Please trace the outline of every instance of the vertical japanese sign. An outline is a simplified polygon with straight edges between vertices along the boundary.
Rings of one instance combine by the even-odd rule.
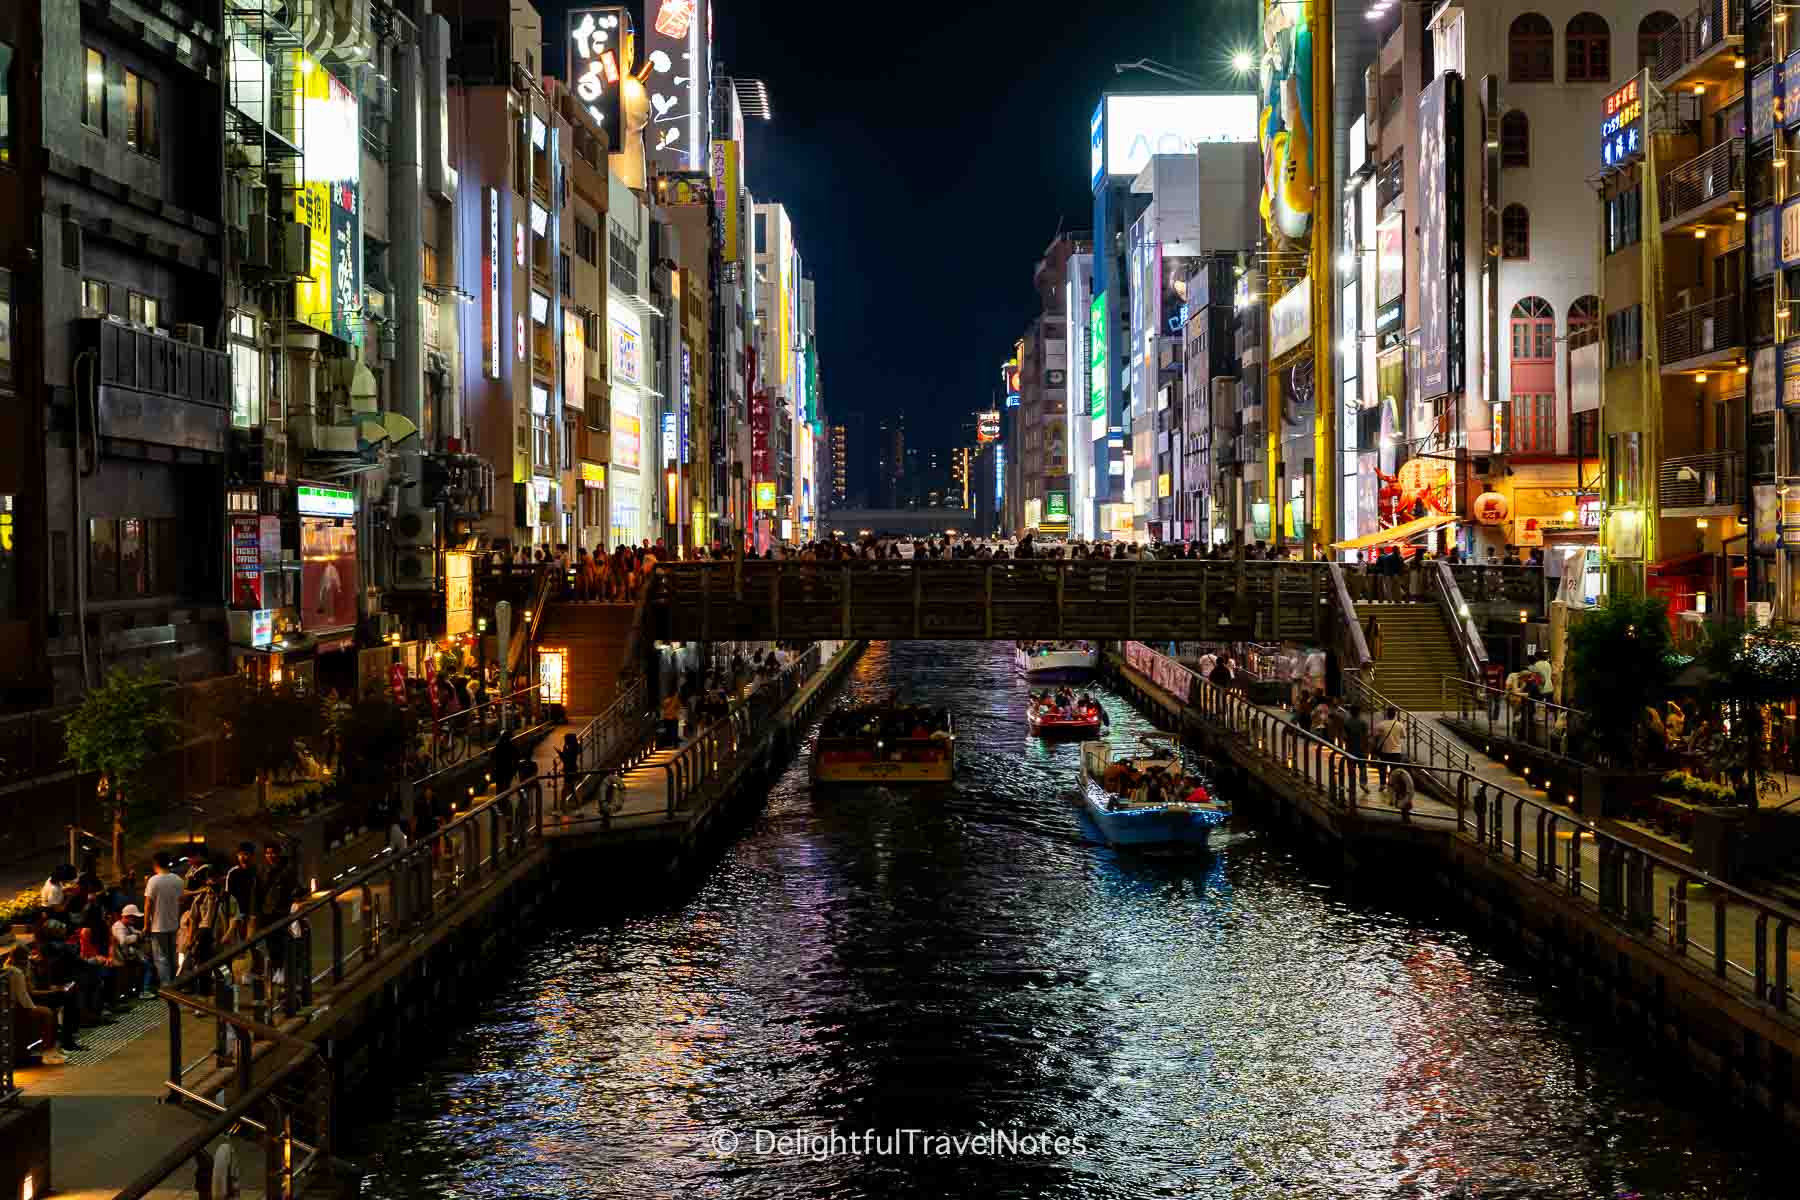
[[[484,258],[483,339],[486,375],[490,379],[499,379],[502,357],[501,343],[503,328],[500,313],[500,272],[501,268],[500,203],[498,189],[486,188],[487,216],[487,252]]]
[[[772,478],[769,449],[771,422],[769,397],[767,392],[759,391],[751,395],[750,404],[752,479],[759,482]]]
[[[649,154],[651,163],[666,172],[697,171],[706,168],[710,110],[709,85],[710,5],[694,0],[646,0],[645,17],[649,26],[645,35],[649,76],[646,82],[650,105]]]
[[[633,31],[631,12],[622,6],[575,9],[569,12],[566,25],[567,76],[572,82],[572,89],[591,117],[606,134],[610,151],[618,153],[622,144],[621,84],[622,80],[624,41]]]
[[[735,141],[722,140],[713,142],[711,156],[711,171],[714,204],[719,208],[723,241],[723,259],[732,262],[742,259],[740,244],[740,205],[739,186],[741,157],[739,144]]]
[[[680,433],[680,461],[685,464],[691,461],[691,437],[690,433],[692,398],[692,358],[690,346],[684,341],[681,352]]]
[[[359,172],[362,142],[357,101],[354,94],[307,54],[293,50],[293,111],[298,114],[296,136],[301,140],[305,181],[296,194],[296,218],[311,231],[307,276],[295,281],[295,316],[302,324],[350,342],[361,337],[351,318],[361,310]]]

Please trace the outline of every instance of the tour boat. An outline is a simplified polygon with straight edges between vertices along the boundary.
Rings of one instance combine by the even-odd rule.
[[[1176,747],[1146,739],[1139,751],[1114,758],[1111,747],[1100,741],[1082,743],[1082,785],[1085,810],[1112,846],[1131,849],[1180,848],[1205,848],[1212,830],[1230,817],[1230,806],[1214,797],[1197,777],[1185,774]]]
[[[811,776],[814,783],[949,783],[954,777],[956,741],[953,714],[947,709],[892,704],[840,709],[825,716],[812,753]]]
[[[1032,696],[1027,705],[1027,720],[1031,732],[1041,737],[1080,736],[1097,736],[1107,722],[1104,711],[1097,701],[1086,693],[1068,698],[1069,703],[1061,704],[1054,693],[1039,693]]]
[[[1085,681],[1093,676],[1098,662],[1098,649],[1090,642],[1020,642],[1015,649],[1015,663],[1031,681]]]

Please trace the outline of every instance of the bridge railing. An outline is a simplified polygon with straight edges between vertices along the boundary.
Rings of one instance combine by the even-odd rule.
[[[889,560],[838,561],[767,560],[657,564],[652,587],[655,628],[664,640],[812,640],[832,638],[932,638],[1010,640],[1041,638],[1200,640],[1317,640],[1330,620],[1329,600],[1336,587],[1329,562],[1194,560]]]
[[[1434,815],[1423,809],[1399,810],[1401,822],[1452,827],[1458,836],[1472,838],[1490,858],[1508,862],[1572,900],[1594,907],[1610,920],[1691,960],[1714,979],[1784,1013],[1796,1007],[1789,979],[1789,952],[1800,911],[1781,901],[1739,888],[1691,865],[1663,855],[1584,820],[1546,799],[1525,795],[1460,768],[1408,762],[1402,769],[1429,777],[1434,793],[1452,797],[1450,816]],[[1400,765],[1358,756],[1293,724],[1285,714],[1252,703],[1241,694],[1196,678],[1187,703],[1264,758],[1296,774],[1332,808],[1358,818],[1395,813],[1380,781]]]

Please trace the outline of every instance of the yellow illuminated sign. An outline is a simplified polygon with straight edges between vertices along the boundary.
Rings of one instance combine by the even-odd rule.
[[[294,139],[301,144],[304,181],[295,193],[295,218],[310,230],[309,258],[304,273],[294,284],[294,318],[303,324],[346,341],[359,340],[360,330],[351,320],[362,308],[360,271],[361,251],[359,188],[361,137],[357,98],[314,59],[300,51],[293,51],[291,107]]]
[[[568,652],[565,648],[551,649],[540,649],[538,653],[538,674],[541,698],[547,704],[565,704],[565,686]]]
[[[755,487],[755,507],[758,512],[773,512],[776,507],[776,483],[770,482],[756,482]]]
[[[583,461],[579,463],[580,471],[580,477],[584,486],[591,489],[604,489],[606,482],[606,468],[604,464]]]

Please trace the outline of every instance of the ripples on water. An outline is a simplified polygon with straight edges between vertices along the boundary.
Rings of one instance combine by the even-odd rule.
[[[607,920],[572,906],[573,927],[545,931],[480,1019],[399,1093],[393,1119],[368,1134],[366,1194],[385,1197],[1348,1197],[1775,1196],[1733,1134],[1700,1114],[1714,1105],[1692,1086],[1630,1068],[1641,1049],[1602,1043],[1595,1025],[1572,1023],[1543,986],[1464,937],[1453,917],[1356,900],[1292,854],[1287,840],[1240,822],[1209,858],[1136,860],[1097,845],[1074,800],[1079,748],[1028,739],[1009,647],[995,644],[875,644],[846,689],[865,701],[904,687],[907,698],[951,704],[958,712],[961,758],[954,789],[810,792],[803,754],[773,787],[765,812],[692,889],[662,906]],[[979,1160],[810,1158],[753,1153],[754,1130],[973,1132],[993,1128],[1082,1139],[1084,1153]],[[1121,700],[1106,697],[1116,743],[1151,728]],[[743,1137],[735,1157],[713,1148],[720,1130]],[[1683,1108],[1652,1102],[1656,1092],[1689,1096]]]

